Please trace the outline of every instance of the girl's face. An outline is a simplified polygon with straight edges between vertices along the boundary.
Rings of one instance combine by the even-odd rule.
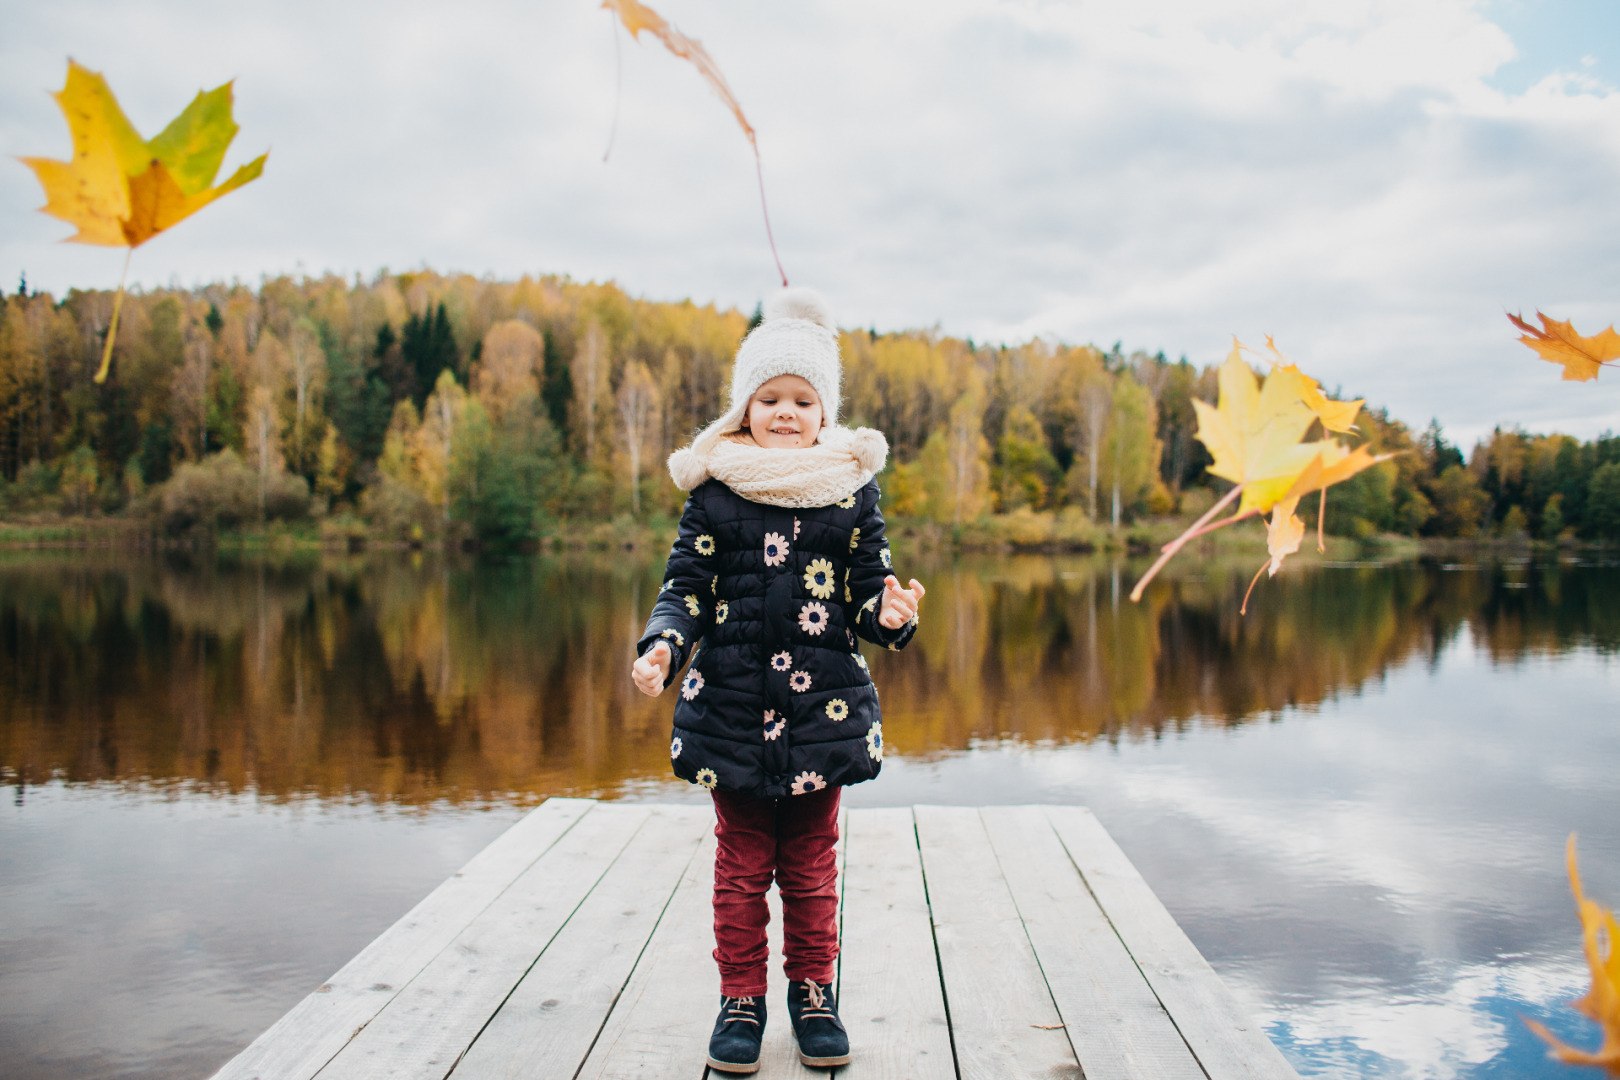
[[[809,382],[800,376],[787,374],[769,380],[757,389],[749,403],[745,424],[755,442],[763,448],[804,448],[814,445],[822,425],[822,406],[818,396]]]

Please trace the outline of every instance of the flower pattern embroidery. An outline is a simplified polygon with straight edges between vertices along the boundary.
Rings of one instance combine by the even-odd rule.
[[[889,548],[885,545],[880,551],[881,560],[885,568],[892,568],[891,553]]]
[[[853,529],[850,541],[849,548],[851,552],[855,551],[858,545],[860,537],[860,529],[857,527]]]
[[[795,670],[789,678],[789,686],[796,692],[802,693],[808,690],[812,684],[812,679],[809,673],[801,670]]]
[[[702,676],[697,670],[690,670],[683,681],[681,692],[684,699],[689,701],[695,699],[705,683]]]
[[[875,612],[876,605],[880,594],[874,594],[871,598],[863,604],[861,610],[867,612]]]
[[[711,585],[711,594],[717,595],[718,575],[715,575],[712,580]]]
[[[767,710],[764,714],[764,737],[768,742],[777,739],[785,728],[786,722],[785,718],[777,718],[774,710]]]
[[[715,621],[717,625],[722,624],[726,621],[729,611],[729,604],[725,601],[721,601],[717,604]]]
[[[708,768],[698,769],[693,782],[706,789],[713,790],[717,785],[717,775],[714,770]]]
[[[793,537],[796,542],[800,535],[801,523],[799,518],[795,517],[794,522],[794,530]]]
[[[661,593],[672,588],[673,582],[671,581],[665,581],[661,584],[659,592]]]
[[[792,666],[792,658],[790,653],[786,651],[782,651],[772,656],[770,662],[773,669],[779,672],[786,671]]]
[[[818,636],[825,630],[828,620],[828,613],[825,607],[819,603],[811,602],[804,605],[799,616],[799,626],[801,630],[812,636]]]
[[[795,795],[805,794],[820,790],[826,787],[826,780],[815,772],[807,771],[798,775],[794,780],[791,787],[791,793]]]
[[[675,737],[672,742],[670,750],[672,760],[678,758],[682,750],[683,746],[682,740],[678,737]]]
[[[856,653],[854,658],[856,662],[863,670],[869,674],[869,669],[863,655]]]
[[[764,541],[764,561],[767,566],[776,566],[782,564],[787,558],[789,551],[787,539],[778,533],[772,532],[766,534]]]
[[[688,595],[685,599],[686,606],[690,614],[694,617],[700,616],[702,606],[695,595]]]
[[[853,492],[844,499],[839,501],[835,504],[837,507],[846,509],[853,508],[856,504],[857,493]]]
[[[716,547],[714,538],[710,535],[704,534],[696,537],[693,543],[694,549],[698,555],[703,556],[712,555],[715,551]]]
[[[671,639],[679,646],[684,647],[684,639],[680,632],[673,629],[666,629],[661,632],[661,638]]]
[[[846,567],[844,578],[844,587],[845,603],[849,603],[853,600],[851,588],[849,583],[850,575],[850,569]]]
[[[835,588],[834,579],[834,567],[828,559],[817,558],[808,565],[803,576],[805,587],[813,595],[819,599],[829,599],[833,594]]]
[[[868,755],[874,760],[880,761],[883,756],[883,742],[880,722],[874,722],[868,731],[866,739]]]
[[[831,699],[825,706],[826,715],[835,722],[844,720],[849,714],[849,707],[843,699]]]

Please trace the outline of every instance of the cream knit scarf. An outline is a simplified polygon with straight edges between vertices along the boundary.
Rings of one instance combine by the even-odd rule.
[[[862,488],[884,465],[888,447],[883,434],[875,429],[823,428],[816,445],[801,449],[760,448],[744,431],[704,438],[705,432],[691,446],[674,452],[669,459],[670,475],[682,490],[691,490],[712,476],[749,501],[787,508],[815,508],[835,504]]]

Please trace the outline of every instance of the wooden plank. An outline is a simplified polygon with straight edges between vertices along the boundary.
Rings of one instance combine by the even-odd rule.
[[[840,1013],[851,1035],[852,1064],[837,1070],[837,1077],[853,1080],[954,1080],[956,1071],[912,812],[908,808],[856,810],[850,813],[845,840],[846,869],[843,888],[843,947],[840,966]]]
[[[552,798],[521,819],[374,940],[316,991],[311,993],[215,1074],[214,1080],[303,1080],[312,1077],[467,925],[594,806],[593,800]]]
[[[697,1080],[706,1072],[707,1044],[719,1006],[719,975],[712,957],[712,891],[715,842],[711,829],[698,849],[645,948],[625,988],[576,1080],[679,1077]]]
[[[597,806],[478,916],[318,1073],[318,1077],[345,1080],[439,1080],[445,1076],[651,813],[643,806],[605,804]]]
[[[1298,1080],[1296,1072],[1222,982],[1097,819],[1085,808],[1052,806],[1044,809],[1068,854],[1210,1080]]]
[[[713,821],[713,812],[701,807],[657,806],[624,850],[473,1043],[453,1072],[454,1080],[517,1080],[521,1078],[572,1077],[580,1067],[635,967],[636,962]]]
[[[1036,806],[982,808],[980,813],[1027,934],[1087,1080],[1203,1080],[1205,1074],[1074,867],[1044,812]]]
[[[1006,1077],[1078,1078],[1082,1075],[976,808],[917,806],[915,810],[918,837],[959,1077],[963,1080],[999,1080]]]

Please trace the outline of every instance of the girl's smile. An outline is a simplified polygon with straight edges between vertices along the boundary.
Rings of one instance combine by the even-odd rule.
[[[823,414],[820,398],[809,382],[800,376],[789,374],[776,377],[762,384],[755,392],[749,403],[745,426],[758,446],[770,448],[805,448],[815,444],[822,426]]]

